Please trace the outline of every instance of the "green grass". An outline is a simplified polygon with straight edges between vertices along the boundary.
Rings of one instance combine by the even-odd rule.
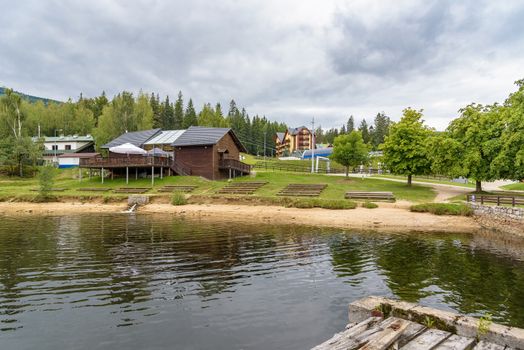
[[[507,190],[524,191],[524,183],[522,182],[518,182],[520,183],[515,183],[502,186],[501,188]]]
[[[278,172],[269,172],[257,171],[256,176],[241,177],[231,180],[235,182],[250,181],[269,181],[266,185],[257,190],[254,195],[244,196],[233,196],[232,198],[246,197],[263,198],[268,198],[278,203],[282,199],[276,194],[287,185],[291,183],[313,184],[324,183],[328,185],[317,199],[326,202],[323,206],[342,206],[332,201],[351,202],[344,199],[345,192],[353,190],[370,191],[392,191],[397,199],[415,202],[427,202],[433,200],[435,193],[430,187],[417,185],[408,188],[407,184],[372,178],[346,178],[342,176],[330,176],[318,174],[302,174]],[[193,176],[173,176],[156,179],[153,188],[149,179],[130,179],[127,186],[124,178],[106,178],[103,185],[99,177],[88,179],[85,174],[81,183],[78,179],[78,169],[60,170],[53,187],[67,189],[62,192],[51,192],[60,199],[72,199],[83,201],[100,200],[106,202],[125,200],[129,194],[120,194],[108,192],[101,192],[79,191],[80,188],[104,187],[113,189],[120,187],[152,187],[147,194],[153,197],[163,197],[170,201],[170,193],[157,192],[163,185],[192,185],[197,186],[191,195],[207,197],[215,196],[216,191],[227,184],[229,180],[212,181]],[[0,200],[33,201],[38,193],[31,189],[38,189],[38,178],[22,179],[14,177],[0,177]],[[299,205],[312,205],[302,201]],[[315,202],[314,207],[322,206]]]
[[[456,186],[470,188],[475,188],[475,183],[471,183],[466,184],[443,180],[424,178],[413,176],[413,181],[422,182],[432,184],[443,184]],[[387,178],[392,179],[403,180],[407,182],[407,176],[397,175],[393,175],[387,174],[389,175],[373,175],[374,178]]]
[[[413,212],[426,212],[431,213],[437,215],[446,215],[467,216],[471,216],[473,213],[473,211],[468,205],[459,203],[424,203],[411,206],[410,210]]]

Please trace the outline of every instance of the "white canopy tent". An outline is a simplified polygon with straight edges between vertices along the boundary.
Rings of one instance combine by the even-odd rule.
[[[123,144],[118,146],[112,147],[109,148],[109,151],[113,153],[130,155],[131,154],[146,155],[147,153],[148,152],[143,149],[138,147],[130,143],[125,143]]]

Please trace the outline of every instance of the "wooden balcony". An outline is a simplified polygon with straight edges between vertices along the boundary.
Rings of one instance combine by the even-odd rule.
[[[170,167],[172,163],[172,159],[165,157],[141,156],[134,156],[130,157],[97,157],[81,159],[79,165],[82,168],[112,168],[135,167]]]
[[[224,159],[219,161],[219,169],[224,170],[230,170],[228,169],[239,171],[244,174],[249,174],[251,170],[251,166],[238,160],[234,159]]]

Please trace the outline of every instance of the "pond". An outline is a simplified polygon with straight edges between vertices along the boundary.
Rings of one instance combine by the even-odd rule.
[[[387,296],[472,315],[491,313],[497,322],[524,327],[524,265],[521,248],[473,235],[449,234],[408,234],[366,233],[306,227],[249,225],[182,220],[163,215],[110,215],[0,217],[0,349],[307,349],[325,340],[343,328],[347,322],[347,306],[351,301],[370,295]]]

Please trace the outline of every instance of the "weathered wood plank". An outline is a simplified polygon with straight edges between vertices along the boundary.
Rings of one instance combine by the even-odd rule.
[[[420,324],[411,321],[406,329],[399,338],[393,345],[392,348],[396,350],[401,348],[414,338],[416,337],[426,330],[426,327]]]
[[[378,317],[371,317],[342,332],[335,334],[332,338],[313,348],[312,350],[321,350],[348,349],[350,344],[354,344],[354,339],[353,338],[369,329],[382,320]]]
[[[473,338],[468,338],[456,335],[451,335],[450,337],[436,347],[435,350],[468,350],[472,349],[475,344],[476,340]]]
[[[491,343],[485,341],[481,341],[472,349],[477,350],[509,350],[511,349],[500,345]]]
[[[408,326],[410,323],[409,321],[397,318],[392,318],[395,320],[382,330],[373,336],[373,338],[362,347],[361,346],[361,350],[385,350],[397,340]]]
[[[407,344],[400,349],[405,350],[428,350],[432,349],[439,344],[449,337],[451,333],[435,329],[429,329],[424,332],[412,340]]]

